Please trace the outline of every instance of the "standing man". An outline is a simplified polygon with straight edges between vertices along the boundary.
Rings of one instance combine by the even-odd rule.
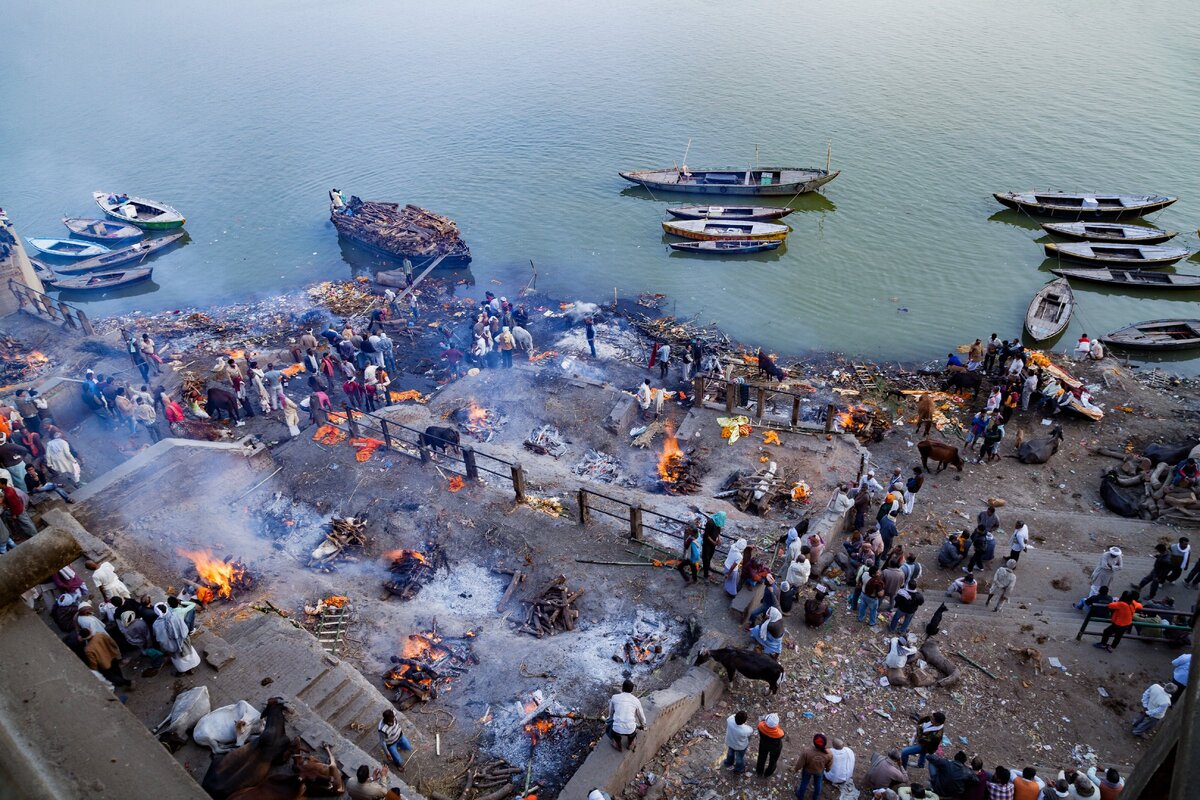
[[[1169,683],[1164,686],[1156,683],[1150,686],[1142,695],[1142,701],[1143,710],[1135,722],[1131,732],[1135,737],[1143,738],[1161,722],[1171,704],[1171,696],[1178,688],[1173,683]]]
[[[25,429],[34,433],[41,433],[41,421],[38,407],[25,389],[19,389],[15,396],[15,406],[22,419]]]
[[[813,736],[812,746],[803,750],[792,771],[801,771],[801,781],[795,792],[795,796],[800,800],[804,800],[810,781],[813,785],[813,800],[819,800],[821,795],[825,772],[833,766],[833,758],[827,748],[827,741],[824,734],[818,733]]]
[[[1009,561],[1017,562],[1024,551],[1034,549],[1033,545],[1029,541],[1029,533],[1028,528],[1023,521],[1018,520],[1014,531],[1010,540],[1010,548]]]
[[[1169,549],[1169,554],[1171,561],[1171,570],[1166,579],[1168,583],[1173,583],[1187,570],[1190,559],[1190,545],[1188,537],[1180,537],[1177,543],[1171,545]]]
[[[749,739],[754,729],[747,724],[748,716],[745,711],[739,711],[727,717],[726,722],[726,734],[725,741],[727,752],[723,765],[726,769],[731,769],[736,775],[745,772],[745,758],[749,743]]]
[[[622,685],[622,691],[610,697],[608,728],[611,744],[617,751],[621,751],[627,747],[631,752],[634,748],[634,742],[638,729],[644,729],[646,722],[644,711],[640,699],[633,694],[635,684],[627,678]]]
[[[722,532],[726,519],[726,514],[722,511],[706,517],[703,528],[701,554],[701,566],[706,582],[711,574],[711,560],[715,554],[720,542]]]
[[[18,532],[27,538],[31,538],[37,534],[37,529],[27,511],[28,503],[28,495],[23,491],[10,485],[9,478],[0,476],[0,491],[3,497],[2,510],[0,512],[12,533]],[[9,550],[14,546],[11,535],[6,537]]]
[[[273,363],[267,364],[267,370],[263,375],[269,400],[270,410],[277,410],[281,407],[280,398],[283,393],[283,374],[281,370],[277,369]]]
[[[123,675],[120,666],[120,651],[115,641],[105,632],[92,630],[86,627],[80,627],[79,635],[84,644],[83,653],[85,661],[90,669],[97,671],[115,686],[126,688],[131,688],[134,684]]]
[[[990,373],[994,366],[1001,347],[1001,343],[996,333],[992,333],[990,338],[985,347],[984,358],[982,368],[985,373]]]
[[[999,595],[996,605],[992,610],[998,612],[1008,596],[1010,591],[1015,587],[1016,577],[1014,570],[1016,566],[1016,561],[1010,558],[1004,566],[997,568],[990,585],[987,599],[984,605],[990,605],[993,595]]]
[[[504,327],[499,335],[497,339],[497,345],[501,353],[502,359],[502,364],[504,368],[512,368],[513,364],[512,352],[515,346],[515,340],[508,327]]]
[[[914,744],[900,750],[901,766],[907,770],[908,760],[912,755],[920,754],[916,768],[924,768],[927,756],[936,753],[942,742],[945,720],[945,713],[938,711],[927,717],[923,717],[918,723]]]
[[[1020,402],[1020,407],[1023,412],[1028,410],[1030,400],[1036,391],[1038,380],[1036,372],[1031,372],[1025,378],[1021,387]]]
[[[658,348],[656,355],[660,373],[660,379],[665,381],[669,373],[670,365],[671,347],[665,340],[662,345]]]
[[[1091,584],[1087,598],[1099,594],[1100,588],[1109,588],[1116,571],[1122,570],[1122,550],[1116,546],[1112,546],[1101,556],[1090,578]]]
[[[591,317],[586,317],[584,321],[586,337],[592,358],[598,358],[595,344],[595,331],[594,322]]]
[[[1165,544],[1160,543],[1155,546],[1155,555],[1150,574],[1146,576],[1137,584],[1132,587],[1140,590],[1150,583],[1149,599],[1153,599],[1161,585],[1167,581],[1167,576],[1171,573],[1172,567],[1171,557]]]
[[[758,742],[758,751],[756,765],[756,776],[762,778],[768,778],[773,775],[781,752],[785,732],[780,726],[778,714],[770,713],[761,718],[757,728],[759,737]]]
[[[904,499],[903,506],[903,513],[907,515],[912,514],[917,494],[921,489],[925,480],[921,467],[913,467],[913,476],[906,482],[903,495]]]

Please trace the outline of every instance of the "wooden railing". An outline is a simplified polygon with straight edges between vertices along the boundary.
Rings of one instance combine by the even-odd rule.
[[[61,323],[64,329],[74,330],[85,336],[95,336],[95,331],[84,311],[61,300],[55,300],[44,293],[32,288],[15,279],[9,279],[8,287],[16,299],[20,310],[25,310],[37,317],[55,323]]]

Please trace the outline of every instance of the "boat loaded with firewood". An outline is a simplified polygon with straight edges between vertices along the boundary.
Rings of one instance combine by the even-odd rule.
[[[680,168],[618,172],[623,179],[652,190],[706,194],[770,196],[791,196],[815,191],[838,176],[841,172],[812,168],[772,167],[748,169],[690,169],[685,166]]]
[[[782,244],[782,240],[756,240],[722,239],[714,240],[679,242],[668,243],[670,248],[677,251],[721,255],[758,253],[776,249]]]
[[[1140,322],[1124,327],[1101,338],[1104,343],[1117,348],[1140,350],[1179,350],[1200,348],[1200,320],[1192,319],[1165,319]]]
[[[1044,341],[1058,335],[1067,327],[1074,309],[1074,297],[1068,281],[1064,278],[1059,278],[1046,285],[1037,292],[1029,306],[1025,318],[1025,328],[1035,341]]]
[[[61,291],[101,291],[119,288],[149,280],[152,276],[153,267],[135,267],[134,268],[111,270],[88,273],[74,277],[56,277],[50,285]],[[43,278],[43,284],[48,282]]]
[[[164,230],[182,227],[186,220],[180,212],[165,203],[129,195],[98,191],[93,193],[93,197],[98,206],[109,216],[121,221],[144,229],[155,230]]]
[[[794,209],[787,207],[725,206],[701,206],[687,206],[667,207],[667,213],[674,217],[682,219],[734,219],[746,221],[770,221],[780,219],[792,213]]]
[[[1134,244],[1157,244],[1167,241],[1178,234],[1174,231],[1168,231],[1141,225],[1118,223],[1086,222],[1043,223],[1041,227],[1048,232],[1061,237],[1074,240],[1129,243]]]
[[[140,264],[143,260],[183,238],[185,233],[178,233],[147,240],[98,256],[59,267],[57,271],[64,274],[78,274],[103,269],[110,269],[132,263]]]
[[[120,222],[106,220],[83,218],[65,218],[61,221],[73,234],[86,238],[107,241],[112,241],[137,238],[143,236],[143,231],[135,226]]]
[[[27,237],[28,243],[37,250],[48,255],[64,258],[88,258],[109,252],[109,248],[93,242],[84,242],[76,240],[33,237]]]
[[[403,206],[396,203],[362,200],[355,195],[347,199],[339,189],[329,191],[331,220],[340,235],[363,247],[390,257],[411,259],[415,267],[431,266],[436,260],[439,267],[466,267],[471,261],[470,250],[453,220],[410,204]]]
[[[1155,268],[1168,266],[1188,256],[1189,252],[1186,248],[1159,245],[1119,244],[1092,242],[1072,242],[1068,243],[1046,243],[1043,248],[1048,257],[1081,262],[1117,269]]]
[[[1200,289],[1200,275],[1195,275],[1149,271],[1102,268],[1059,268],[1051,271],[1055,274],[1073,281],[1090,282],[1124,288],[1136,288],[1174,290],[1191,290]]]
[[[992,195],[1004,206],[1033,215],[1075,220],[1117,221],[1144,216],[1158,211],[1174,203],[1178,198],[1158,195],[1040,192],[999,192]]]
[[[698,240],[736,239],[741,240],[783,240],[791,230],[786,225],[763,222],[744,222],[733,220],[671,220],[660,223],[665,232],[672,235]]]

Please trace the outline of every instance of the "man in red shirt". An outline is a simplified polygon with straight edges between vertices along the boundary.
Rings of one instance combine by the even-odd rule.
[[[28,539],[36,535],[37,531],[36,527],[26,511],[28,496],[22,491],[12,486],[7,478],[0,477],[0,487],[3,493],[3,508],[2,515],[9,528],[10,534],[6,542],[0,545],[0,553],[11,549],[16,546],[11,534],[19,532]]]

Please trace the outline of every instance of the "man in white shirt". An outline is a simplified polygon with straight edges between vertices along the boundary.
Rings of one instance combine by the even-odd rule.
[[[726,732],[725,741],[727,752],[723,765],[726,769],[731,769],[736,775],[745,772],[745,757],[749,744],[750,738],[755,730],[747,724],[748,716],[745,711],[739,711],[734,714],[728,716],[726,720]]]
[[[843,740],[835,737],[832,741],[832,746],[830,752],[833,758],[832,766],[825,773],[825,780],[837,785],[842,784],[852,779],[855,766],[855,752],[846,746]]]
[[[1135,737],[1143,738],[1161,722],[1171,704],[1171,696],[1177,688],[1174,683],[1169,683],[1164,686],[1154,683],[1143,694],[1142,699],[1143,711],[1135,722],[1132,732]]]
[[[622,685],[622,691],[610,697],[608,726],[611,744],[616,750],[621,751],[627,747],[631,752],[634,748],[634,739],[639,728],[644,728],[646,720],[640,699],[633,694],[634,683],[626,678]]]
[[[1027,525],[1022,521],[1017,521],[1017,526],[1012,535],[1010,542],[1010,550],[1009,559],[1015,562],[1019,560],[1021,553],[1027,550],[1035,549],[1029,541],[1029,530]]]

